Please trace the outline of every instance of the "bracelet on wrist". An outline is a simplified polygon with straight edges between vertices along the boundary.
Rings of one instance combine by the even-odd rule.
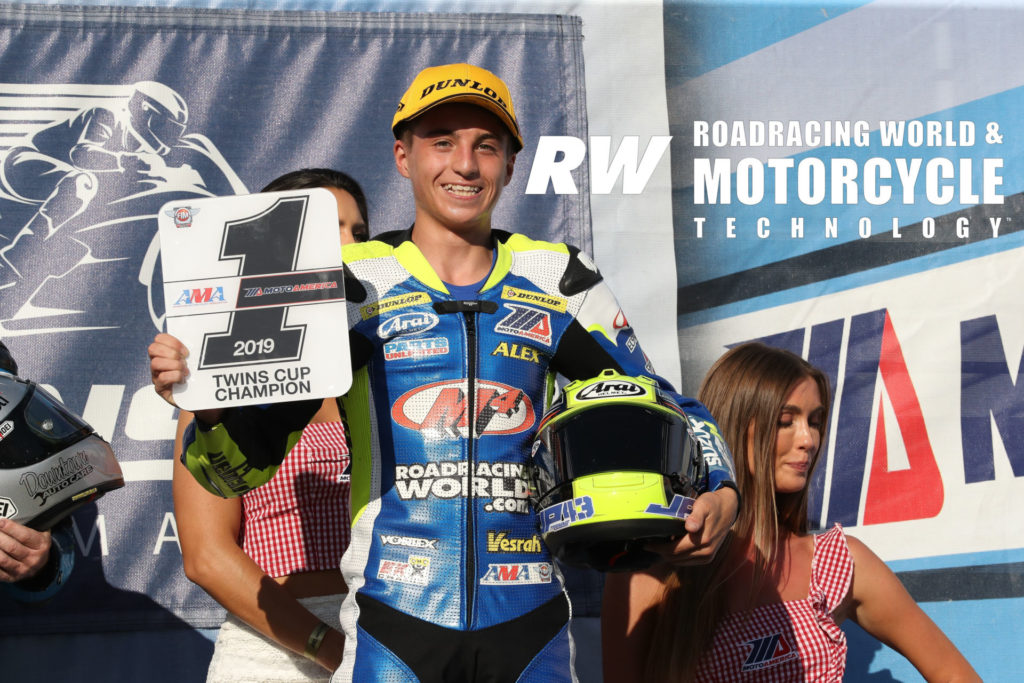
[[[317,654],[325,638],[331,627],[321,620],[313,629],[308,636],[303,654],[308,659],[315,662]]]

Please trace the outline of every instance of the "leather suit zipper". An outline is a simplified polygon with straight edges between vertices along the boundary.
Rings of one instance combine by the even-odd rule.
[[[475,457],[475,442],[478,430],[477,425],[476,392],[478,356],[477,341],[477,317],[479,313],[494,314],[499,306],[491,301],[460,300],[462,301],[442,301],[434,302],[433,309],[440,314],[462,313],[465,322],[466,338],[467,372],[466,423],[467,427],[467,492],[465,584],[466,584],[466,628],[472,628],[477,582],[474,491]]]
[[[466,583],[467,589],[466,603],[467,607],[467,628],[472,628],[476,592],[475,531],[474,480],[475,469],[474,464],[476,430],[476,393],[475,389],[477,368],[476,313],[472,311],[463,311],[466,327],[466,344],[468,360],[467,375],[467,432],[468,436],[467,453],[468,486],[467,497]]]

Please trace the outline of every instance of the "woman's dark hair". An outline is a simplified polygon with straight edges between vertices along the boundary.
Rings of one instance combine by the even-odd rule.
[[[0,371],[4,371],[16,376],[18,373],[18,366],[12,355],[4,343],[0,340]]]
[[[348,175],[340,171],[324,168],[306,168],[287,173],[273,180],[264,187],[260,192],[270,192],[307,189],[323,187],[332,187],[348,192],[354,199],[367,227],[369,227],[369,217],[365,195],[358,182]]]

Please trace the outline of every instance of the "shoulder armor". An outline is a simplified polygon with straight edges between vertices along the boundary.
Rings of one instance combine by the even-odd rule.
[[[361,303],[365,301],[367,297],[367,292],[364,286],[351,271],[347,264],[343,265],[344,278],[345,296],[347,300],[357,303]]]
[[[573,296],[591,287],[603,279],[596,266],[588,256],[572,245],[566,245],[569,253],[569,260],[559,284],[560,292],[566,296]]]
[[[564,254],[567,258],[566,266],[559,283],[559,290],[562,295],[569,297],[582,292],[599,282],[603,279],[594,263],[588,256],[573,245],[535,240],[522,234],[511,234],[495,230],[496,237],[513,251],[546,251]]]

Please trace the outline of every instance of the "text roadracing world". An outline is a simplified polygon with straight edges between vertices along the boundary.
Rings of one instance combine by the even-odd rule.
[[[528,499],[528,485],[523,477],[523,464],[504,462],[479,462],[475,464],[471,481],[469,475],[469,464],[465,461],[447,461],[395,466],[395,487],[401,500],[425,500],[430,497],[448,499],[468,497],[472,486],[472,496],[479,499],[491,499],[483,508],[489,512],[513,512],[526,514],[531,511]]]

